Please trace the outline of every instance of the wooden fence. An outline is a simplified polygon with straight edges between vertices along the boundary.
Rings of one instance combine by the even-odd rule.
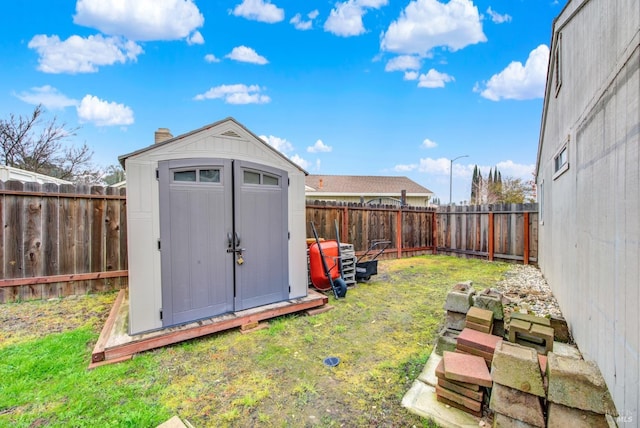
[[[438,209],[437,218],[437,252],[441,254],[455,254],[470,257],[479,257],[491,260],[517,261],[526,264],[537,262],[538,252],[538,213],[537,204],[506,204],[442,207]]]
[[[128,282],[126,200],[125,191],[112,188],[0,181],[0,219],[4,227],[0,227],[0,303],[34,299],[43,299],[111,290],[126,286]],[[315,225],[319,236],[335,240],[337,223],[341,241],[353,244],[357,255],[362,255],[378,240],[390,241],[389,247],[379,258],[399,258],[425,254],[454,254],[459,256],[527,262],[537,262],[537,206],[533,204],[430,208],[331,203],[317,201],[306,205],[307,238],[313,238],[311,223]]]
[[[3,226],[0,230],[0,303],[22,300],[43,299],[116,289],[127,285],[127,264],[125,195],[116,189],[100,187],[29,183],[9,181],[0,183],[0,217]]]
[[[381,258],[398,258],[424,254],[450,254],[468,257],[479,257],[491,260],[519,261],[526,264],[537,261],[537,241],[538,223],[537,204],[501,204],[495,205],[442,207],[438,209],[414,207],[380,206],[375,207],[352,203],[331,203],[316,201],[307,203],[306,209],[307,225],[307,237],[312,239],[311,221],[315,226],[319,235],[327,239],[336,239],[335,225],[337,221],[341,241],[352,243],[357,254],[361,255],[377,240],[391,240],[390,247]]]
[[[340,241],[353,244],[357,255],[361,255],[377,241],[390,241],[390,245],[381,258],[398,258],[426,254],[432,254],[436,252],[435,230],[437,222],[437,214],[435,209],[418,207],[372,206],[356,203],[333,203],[321,201],[307,202],[306,209],[307,231],[307,239],[314,238],[311,225],[313,223],[320,237],[327,239],[336,239],[336,221],[340,235]]]

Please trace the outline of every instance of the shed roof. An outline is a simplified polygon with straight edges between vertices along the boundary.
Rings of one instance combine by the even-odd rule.
[[[392,194],[399,195],[402,190],[406,190],[407,194],[414,195],[428,195],[433,194],[433,192],[404,176],[364,176],[342,175],[309,175],[305,177],[305,185],[312,189],[307,189],[307,193],[340,194],[356,194],[369,195]]]
[[[306,175],[309,173],[304,169],[259,137],[252,132],[233,117],[228,117],[221,120],[204,126],[200,128],[157,143],[152,144],[136,151],[123,155],[119,156],[120,164],[124,167],[127,158],[141,154],[175,142],[191,136],[195,134],[200,133],[221,125],[227,122],[231,122],[249,134],[259,142],[292,165],[301,171]],[[235,137],[239,137],[238,135],[234,135]]]

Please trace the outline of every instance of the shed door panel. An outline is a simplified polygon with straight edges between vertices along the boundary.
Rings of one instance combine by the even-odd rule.
[[[230,201],[232,197],[231,162],[227,160],[199,159],[166,161],[159,162],[160,198],[160,209],[162,280],[163,326],[178,324],[233,311],[233,277],[232,256],[227,253],[228,241],[227,236],[232,230],[232,213]]]
[[[285,171],[243,161],[234,161],[235,229],[240,238],[240,246],[243,250],[243,265],[236,264],[236,290],[235,309],[240,310],[285,300],[289,297],[288,256],[288,220],[287,213],[288,177]]]

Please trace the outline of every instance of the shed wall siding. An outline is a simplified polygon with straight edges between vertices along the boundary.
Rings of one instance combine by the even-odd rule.
[[[159,161],[173,159],[200,158],[223,158],[249,161],[282,169],[288,172],[290,182],[288,204],[289,230],[291,234],[289,242],[289,274],[291,290],[289,298],[305,297],[307,292],[306,233],[305,225],[304,172],[298,169],[277,153],[239,127],[223,124],[203,132],[192,134],[168,144],[159,146],[126,159],[128,218],[130,226],[128,234],[129,270],[129,290],[130,308],[129,329],[131,334],[163,328],[159,315],[162,305],[161,290],[161,258],[157,246],[160,235],[159,214],[159,190],[155,172]],[[243,138],[227,137],[218,135],[230,129]]]
[[[543,118],[539,159],[538,183],[544,182],[544,221],[539,230],[539,265],[559,302],[577,343],[585,358],[595,361],[603,374],[620,414],[638,421],[640,381],[639,366],[640,334],[640,267],[640,161],[638,150],[640,143],[640,110],[638,106],[640,95],[640,3],[636,0],[603,0],[577,1],[573,0],[555,22],[555,31],[562,31],[562,85],[556,98],[553,78],[549,77],[546,108]],[[554,179],[554,154],[568,138],[569,170]]]

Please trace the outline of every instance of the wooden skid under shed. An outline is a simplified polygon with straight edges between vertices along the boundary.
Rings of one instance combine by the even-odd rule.
[[[123,288],[119,293],[92,353],[90,369],[102,365],[126,360],[137,353],[177,343],[183,341],[280,316],[323,306],[328,303],[328,297],[309,288],[307,296],[223,315],[186,324],[134,335],[129,335],[127,322],[129,305],[127,293]]]

